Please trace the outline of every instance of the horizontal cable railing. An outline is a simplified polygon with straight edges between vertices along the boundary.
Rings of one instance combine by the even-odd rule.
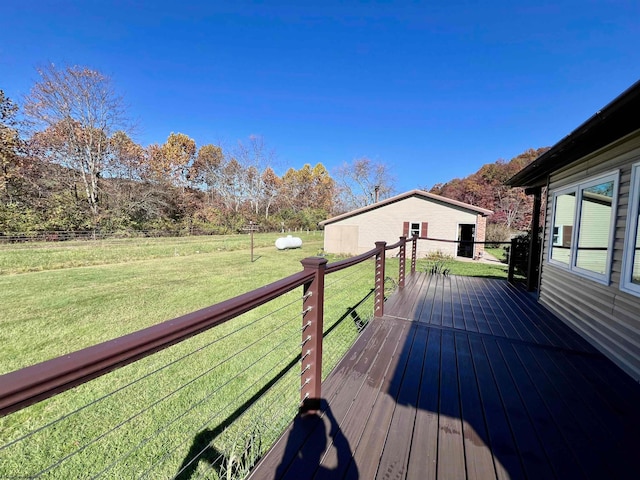
[[[29,472],[29,477],[52,476],[59,478],[94,477],[138,477],[148,468],[150,478],[173,476],[187,456],[195,439],[207,435],[223,451],[231,447],[225,433],[242,415],[256,417],[250,409],[258,398],[279,381],[289,383],[282,391],[295,413],[297,405],[299,379],[297,370],[302,296],[296,291],[279,298],[276,302],[235,318],[231,321],[89,383],[5,418],[15,420],[7,425],[38,417],[41,404],[47,413],[64,412],[58,419],[44,424],[0,448],[0,456],[4,459],[0,472],[16,461],[15,468]],[[22,458],[33,458],[33,451],[41,454],[25,465]],[[56,454],[50,454],[52,444],[56,446]],[[73,409],[85,397],[87,402]],[[272,432],[272,441],[279,432]]]
[[[361,255],[329,264],[325,258],[313,257],[302,260],[303,271],[266,286],[193,313],[54,359],[0,376],[0,477],[19,476],[50,478],[101,477],[152,478],[162,477],[195,478],[213,470],[217,476],[242,476],[280,434],[297,412],[316,412],[321,396],[321,382],[372,317],[384,315],[384,272],[386,244],[380,241],[375,248]],[[393,248],[405,249],[407,241],[403,237]]]

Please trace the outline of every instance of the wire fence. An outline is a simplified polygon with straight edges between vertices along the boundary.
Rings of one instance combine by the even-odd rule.
[[[186,237],[197,236],[216,236],[221,235],[221,231],[215,231],[199,229],[192,229],[138,230],[114,230],[116,231],[98,230],[41,231],[16,232],[0,231],[0,244],[5,243],[53,242],[107,240],[111,239],[144,238]],[[288,233],[305,232],[308,234],[320,233],[320,230],[305,229],[287,229],[278,229],[260,230],[275,233]]]

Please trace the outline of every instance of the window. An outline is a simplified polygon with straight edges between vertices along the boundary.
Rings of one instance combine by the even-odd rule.
[[[624,291],[638,295],[640,295],[640,164],[635,164],[632,169],[631,183],[629,201],[629,205],[627,221],[627,228],[625,238],[623,262],[621,283],[620,288]]]
[[[407,238],[411,238],[415,235],[420,236],[418,237],[426,238],[428,233],[428,222],[403,222],[403,236],[406,236]]]
[[[575,211],[575,203],[576,191],[556,194],[554,198],[554,217],[552,245],[550,258],[555,261],[569,265],[571,254],[571,241]]]
[[[609,282],[615,215],[615,199],[617,195],[618,173],[613,173],[583,182],[555,193],[553,206],[554,210],[552,232],[549,257],[550,262],[605,283]]]

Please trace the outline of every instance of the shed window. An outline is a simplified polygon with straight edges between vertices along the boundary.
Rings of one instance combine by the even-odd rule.
[[[554,200],[553,226],[549,258],[550,262],[605,283],[609,281],[614,228],[615,212],[618,182],[618,174],[614,173],[586,181],[555,193]]]
[[[418,236],[420,236],[420,223],[415,222],[411,222],[410,224],[410,228],[409,237]]]
[[[633,165],[632,171],[631,184],[629,200],[629,207],[627,221],[627,228],[625,238],[623,262],[621,283],[620,288],[624,291],[638,295],[640,295],[640,163]]]

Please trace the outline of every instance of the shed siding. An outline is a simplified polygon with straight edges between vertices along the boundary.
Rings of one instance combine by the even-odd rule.
[[[547,204],[543,258],[540,292],[540,301],[553,311],[569,325],[586,338],[636,380],[640,382],[640,298],[619,290],[629,196],[631,165],[640,160],[640,130],[622,140],[592,154],[573,165],[551,176],[549,186],[549,200]],[[610,171],[619,171],[620,177],[615,225],[615,234],[610,283],[605,285],[548,262],[549,245],[552,226],[553,191]]]
[[[385,241],[389,244],[396,243],[404,233],[407,227],[406,222],[423,224],[428,222],[428,234],[430,238],[457,240],[458,230],[458,225],[462,223],[471,224],[476,224],[477,213],[427,199],[415,197],[408,197],[397,202],[385,205],[335,222],[325,226],[325,250],[330,253],[347,253],[356,254],[363,253],[373,248],[376,241]],[[439,250],[448,255],[456,256],[458,246],[454,243],[449,243],[429,241],[419,241],[418,246],[418,256],[422,257],[431,251]],[[353,252],[345,251],[346,246],[341,244],[334,234],[342,228],[348,226],[358,229],[357,251]],[[388,252],[390,256],[398,252]]]

